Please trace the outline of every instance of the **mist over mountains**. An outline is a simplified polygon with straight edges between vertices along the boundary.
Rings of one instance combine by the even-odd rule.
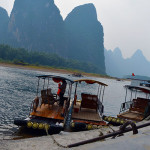
[[[106,73],[111,76],[118,77],[124,77],[126,75],[131,75],[133,72],[135,75],[148,76],[150,77],[150,72],[149,67],[150,69],[150,63],[145,57],[140,49],[137,50],[130,58],[124,59],[122,55],[121,50],[119,48],[115,48],[114,51],[108,50],[105,49],[105,57]]]
[[[93,4],[87,4],[79,6],[73,9],[68,15],[64,21],[59,10],[55,4],[53,0],[15,0],[14,6],[9,18],[6,10],[0,7],[0,44],[7,44],[15,48],[24,48],[30,51],[47,52],[45,53],[56,54],[65,59],[76,60],[78,61],[78,66],[81,61],[82,69],[85,63],[91,63],[90,68],[93,68],[93,73],[107,74],[111,76],[118,77],[122,77],[126,75],[130,75],[133,73],[136,75],[150,76],[149,65],[150,67],[150,62],[146,60],[141,50],[137,50],[131,58],[125,59],[123,57],[120,49],[118,47],[113,51],[104,49],[104,38],[103,27],[97,19],[97,13],[95,8]],[[87,64],[84,66],[88,66]]]
[[[97,19],[96,9],[95,8],[93,4],[84,4],[86,5],[79,6],[72,10],[72,12],[66,17],[65,22],[65,26],[67,31],[66,34],[67,32],[68,45],[67,43],[68,47],[69,50],[67,55],[71,58],[80,60],[81,61],[85,61],[93,62],[93,64],[100,68],[101,68],[102,73],[105,69],[104,54],[103,35],[104,36],[103,32],[103,28],[101,24]]]
[[[23,48],[34,51],[54,53],[65,58],[77,60],[84,62],[90,63],[94,65],[99,69],[101,74],[105,74],[105,62],[104,53],[103,36],[104,36],[103,32],[103,28],[101,24],[97,19],[97,15],[96,10],[93,4],[88,4],[76,7],[68,15],[65,20],[63,20],[59,10],[55,4],[54,5],[54,0],[15,0],[14,6],[11,13],[10,17],[8,17],[7,11],[0,7],[0,19],[2,22],[0,25],[0,44],[7,44],[13,47],[18,47]]]
[[[6,10],[0,7],[0,43],[2,43],[6,42],[7,34],[8,26],[9,18],[7,13]]]

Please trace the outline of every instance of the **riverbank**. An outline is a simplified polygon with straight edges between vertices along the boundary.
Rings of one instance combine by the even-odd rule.
[[[5,150],[28,150],[26,149],[35,150],[47,149],[54,150],[64,150],[68,149],[77,150],[100,150],[98,149],[105,150],[114,150],[118,149],[125,150],[129,149],[136,150],[150,150],[150,145],[149,141],[150,137],[150,126],[146,126],[148,127],[138,129],[138,134],[133,135],[133,131],[126,133],[122,135],[118,136],[112,138],[112,137],[92,143],[87,144],[76,147],[70,148],[67,147],[68,145],[98,137],[104,134],[105,135],[114,132],[114,129],[116,132],[119,128],[120,127],[115,127],[105,128],[87,131],[79,132],[62,132],[59,134],[55,135],[51,135],[39,137],[25,139],[15,140],[0,140],[0,149]],[[139,124],[148,123],[144,121]]]
[[[109,77],[111,76],[97,74],[91,73],[87,73],[77,70],[69,69],[65,69],[55,68],[46,66],[42,66],[26,65],[18,65],[11,63],[4,63],[0,62],[0,66],[7,67],[16,68],[30,70],[40,71],[49,72],[59,73],[68,74],[68,75],[70,74],[79,73],[83,75],[84,76],[98,77],[102,78],[115,79],[117,78]]]

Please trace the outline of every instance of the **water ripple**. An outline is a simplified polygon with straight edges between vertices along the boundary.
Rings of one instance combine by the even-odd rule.
[[[3,126],[13,124],[13,120],[16,118],[25,118],[28,116],[31,103],[35,96],[36,96],[37,80],[36,76],[38,75],[51,74],[60,75],[66,77],[67,77],[73,80],[79,78],[77,78],[63,74],[47,72],[28,70],[19,69],[6,67],[0,67],[0,126]],[[125,93],[124,85],[129,84],[131,83],[128,81],[121,81],[119,82],[115,80],[110,79],[98,78],[93,78],[95,77],[91,78],[94,79],[105,83],[109,86],[105,88],[104,103],[104,107],[105,107],[104,111],[105,115],[107,115],[116,116],[119,112],[120,106],[123,101],[124,101]],[[91,85],[84,84],[78,86],[78,93],[85,92],[93,93],[97,94],[97,90],[98,86],[92,87],[91,86]],[[56,92],[57,90],[57,84],[51,83],[52,89],[52,91]],[[74,91],[74,87],[73,85],[73,89],[72,94]],[[78,96],[79,100],[82,97]],[[91,77],[83,77],[85,78],[89,78]]]

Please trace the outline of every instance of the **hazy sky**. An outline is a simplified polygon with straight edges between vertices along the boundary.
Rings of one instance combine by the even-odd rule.
[[[137,49],[141,49],[148,60],[150,61],[150,15],[150,0],[55,0],[55,3],[60,10],[63,17],[64,19],[68,13],[76,6],[88,3],[92,3],[95,5],[97,12],[98,16],[98,20],[102,23],[104,30],[104,45],[106,49],[112,49],[112,50],[117,47],[119,47],[122,51],[124,57],[126,58],[131,56]],[[13,6],[14,0],[0,0],[0,6],[1,6],[7,9],[8,13],[10,13]]]

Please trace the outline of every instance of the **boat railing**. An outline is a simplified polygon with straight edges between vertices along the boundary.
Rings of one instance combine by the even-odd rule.
[[[98,106],[98,110],[100,114],[101,115],[102,115],[104,111],[104,107],[102,103],[99,101],[97,102]]]
[[[38,108],[36,107],[41,107],[42,105],[43,104],[54,105],[55,101],[56,102],[58,106],[60,104],[58,102],[60,101],[56,94],[53,94],[53,97],[49,96],[43,98],[42,96],[37,97],[34,99],[33,100],[29,109],[30,109],[29,112],[29,116],[31,112],[36,110]],[[64,114],[68,114],[67,113],[70,103],[70,98],[68,97],[64,97],[65,108],[64,113]],[[38,98],[38,101],[36,101],[36,98]]]
[[[34,100],[33,100],[29,109],[29,117],[31,112],[32,112],[33,108],[33,104]]]
[[[119,114],[122,112],[126,111],[127,110],[132,106],[133,102],[134,101],[128,101],[123,103],[122,102]]]
[[[30,117],[30,113],[33,111],[34,107],[35,99],[33,99],[30,106],[29,111],[29,115]],[[40,102],[41,100],[40,99],[42,98],[38,97],[39,99]],[[39,104],[38,103],[38,105],[39,105]]]
[[[54,103],[55,102],[57,101],[51,102],[49,102],[50,97],[46,96],[48,97],[42,97],[42,95],[40,96],[38,96],[34,99],[33,100],[31,103],[31,105],[29,109],[30,109],[29,112],[29,114],[36,108],[34,107],[38,108],[36,107],[41,107],[42,104],[49,104],[50,105]],[[37,99],[36,98],[38,98],[38,102]]]

